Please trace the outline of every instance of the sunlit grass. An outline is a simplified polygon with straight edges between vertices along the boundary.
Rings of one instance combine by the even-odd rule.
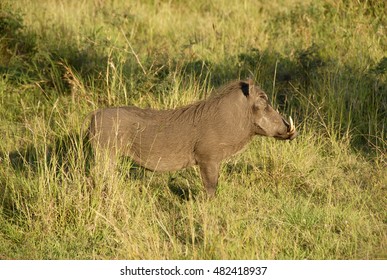
[[[220,1],[6,1],[0,5],[0,128],[0,259],[367,259],[386,258],[386,133],[385,129],[386,103],[386,23],[383,15],[385,6],[376,1],[355,2],[347,1]],[[163,109],[182,106],[207,97],[211,90],[231,80],[253,77],[271,97],[274,106],[286,115],[292,115],[301,134],[293,142],[284,142],[256,137],[245,151],[223,162],[217,198],[209,201],[203,199],[203,188],[197,167],[177,172],[155,173],[139,169],[125,158],[113,173],[101,162],[93,162],[83,138],[86,114],[100,107],[130,105]]]

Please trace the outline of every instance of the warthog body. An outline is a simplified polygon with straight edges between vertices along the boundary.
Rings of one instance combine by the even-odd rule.
[[[108,152],[111,160],[115,159],[116,155],[125,155],[130,157],[138,164],[148,169],[156,171],[169,171],[178,170],[195,165],[199,165],[203,183],[209,196],[215,195],[221,161],[242,149],[251,139],[255,135],[271,136],[280,139],[294,139],[297,133],[290,118],[289,123],[277,112],[270,105],[266,94],[250,80],[232,82],[219,89],[207,99],[187,106],[171,110],[141,109],[133,106],[102,109],[97,111],[92,114],[89,130],[90,139],[95,150]]]

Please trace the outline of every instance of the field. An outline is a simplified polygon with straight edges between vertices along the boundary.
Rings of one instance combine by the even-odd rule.
[[[287,0],[257,1],[250,0],[144,1],[59,0],[51,1],[6,0],[0,2],[0,259],[387,259],[387,142],[386,138],[387,102],[387,21],[385,0],[337,0],[315,1]],[[223,163],[216,199],[205,200],[198,168],[166,173],[155,173],[136,167],[129,159],[123,159],[117,172],[112,173],[100,162],[96,173],[90,150],[82,137],[84,120],[89,112],[102,107],[126,105],[159,108],[173,108],[205,98],[215,88],[232,80],[252,77],[268,94],[275,108],[294,119],[300,135],[294,141],[286,142],[257,136],[240,155],[236,155]]]

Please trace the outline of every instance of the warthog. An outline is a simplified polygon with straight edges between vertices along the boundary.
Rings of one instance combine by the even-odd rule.
[[[251,140],[254,135],[270,136],[278,139],[291,140],[295,138],[297,134],[291,118],[287,121],[270,105],[267,95],[250,80],[245,81],[234,81],[218,89],[207,99],[177,109],[167,110],[141,109],[133,106],[102,109],[92,113],[89,129],[90,140],[94,149],[107,152],[110,160],[115,161],[116,155],[125,155],[130,157],[139,165],[154,171],[171,171],[178,170],[195,165],[199,166],[203,183],[209,196],[213,196],[216,191],[220,165],[223,160],[239,151]]]

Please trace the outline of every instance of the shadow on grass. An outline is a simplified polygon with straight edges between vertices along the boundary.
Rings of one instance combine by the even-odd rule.
[[[170,192],[175,196],[182,200],[196,199],[200,193],[199,189],[195,188],[193,181],[194,181],[196,175],[191,172],[190,168],[184,169],[180,171],[172,172],[160,172],[149,170],[141,166],[134,162],[131,158],[127,156],[122,156],[118,169],[118,171],[129,180],[134,181],[139,181],[145,185],[149,185],[149,189],[160,189],[165,183],[164,179],[167,177],[168,179],[167,186]]]
[[[29,145],[20,149],[12,151],[7,154],[0,155],[3,158],[8,157],[10,164],[15,171],[22,172],[31,171],[36,172],[41,165],[45,165],[48,167],[54,167],[57,172],[70,170],[71,166],[82,161],[86,164],[78,164],[84,167],[85,174],[89,174],[92,160],[93,160],[93,154],[89,143],[86,137],[81,138],[79,134],[74,133],[74,134],[58,137],[54,140],[52,145],[38,147],[33,145]]]
[[[199,199],[203,196],[204,190],[203,191],[203,192],[198,188],[192,186],[192,179],[185,175],[190,171],[181,171],[183,172],[178,172],[178,174],[177,175],[173,175],[169,177],[168,186],[170,191],[176,196],[180,199],[183,200],[187,201],[192,199],[193,200]],[[200,181],[201,183],[201,178]]]

